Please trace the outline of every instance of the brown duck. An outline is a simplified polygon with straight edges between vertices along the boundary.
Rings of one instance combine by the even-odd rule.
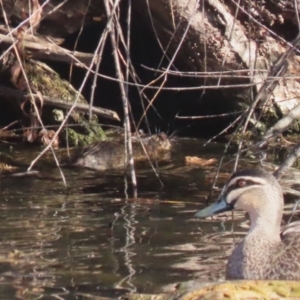
[[[222,212],[234,209],[240,209],[245,211],[249,214],[251,223],[249,232],[240,244],[235,248],[228,261],[226,269],[226,279],[265,279],[300,280],[300,222],[292,222],[281,231],[281,222],[284,203],[282,189],[275,177],[263,170],[259,169],[246,169],[234,173],[229,180],[217,202],[198,212],[194,216],[204,218]]]

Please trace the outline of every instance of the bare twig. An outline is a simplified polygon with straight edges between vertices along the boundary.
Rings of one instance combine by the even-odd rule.
[[[46,60],[62,62],[69,63],[69,64],[74,63],[77,67],[82,67],[89,64],[93,58],[93,54],[74,51],[70,51],[62,48],[53,43],[49,42],[44,39],[32,36],[33,35],[26,34],[23,41],[23,47],[30,52],[33,59],[42,60]],[[9,45],[13,44],[16,40],[15,38],[7,35],[0,34],[0,40],[1,44],[5,45]],[[72,57],[74,57],[82,63],[82,64],[77,63]]]
[[[110,36],[113,49],[113,53],[116,71],[116,76],[119,80],[119,84],[124,112],[124,125],[125,133],[124,137],[125,139],[125,144],[127,138],[127,147],[129,158],[129,164],[130,166],[132,183],[134,196],[136,199],[137,195],[137,182],[134,165],[132,145],[130,120],[129,119],[129,106],[128,99],[126,96],[126,91],[123,74],[121,70],[120,59],[119,61],[118,53],[117,38],[116,33],[115,26],[113,22],[111,22],[110,27]],[[112,9],[111,9],[109,1],[105,0],[104,2],[107,15],[108,15],[108,19],[113,19],[115,14],[115,9],[119,3],[119,1],[115,1]]]
[[[286,72],[287,64],[289,58],[294,52],[295,48],[299,45],[300,41],[300,35],[298,35],[296,39],[292,42],[293,46],[289,48],[286,52],[281,55],[276,62],[273,67],[270,71],[270,76],[273,77],[279,77]],[[262,86],[250,107],[249,107],[248,111],[248,115],[245,121],[244,126],[242,132],[242,134],[244,134],[248,126],[248,124],[253,113],[255,108],[259,102],[263,95],[267,95],[265,103],[268,101],[271,94],[271,92],[275,87],[276,82],[273,80],[266,80],[264,84]],[[243,141],[241,141],[238,146],[238,150],[234,169],[236,169],[240,155],[243,143]]]
[[[3,97],[9,97],[18,100],[23,100],[27,97],[28,97],[27,93],[2,86],[0,86],[0,95]],[[61,99],[56,99],[46,96],[43,95],[44,103],[46,105],[59,107],[67,109],[69,109],[73,106],[74,102],[68,101]],[[120,119],[116,112],[112,111],[111,110],[98,107],[92,107],[92,112],[102,117],[118,121],[120,121]],[[90,108],[91,107],[87,104],[77,103],[74,109],[82,111],[89,112]],[[34,94],[30,94],[34,98],[38,98],[38,95]]]

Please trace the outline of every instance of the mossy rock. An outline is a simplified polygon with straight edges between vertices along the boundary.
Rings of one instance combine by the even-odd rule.
[[[76,98],[78,98],[77,102],[83,104],[88,104],[85,98],[80,94],[77,91],[70,83],[63,79],[54,71],[46,65],[42,63],[31,60],[26,62],[26,72],[33,92],[38,91],[42,94],[51,98],[64,100],[66,103],[73,104]],[[105,134],[98,122],[98,118],[94,113],[89,121],[88,114],[81,111],[73,110],[69,118],[67,126],[60,132],[60,139],[66,144],[73,146],[83,146],[105,138]],[[53,107],[48,106],[43,108],[43,113],[42,118],[46,125],[59,125],[65,117],[66,111]]]
[[[133,294],[126,297],[130,300],[173,300],[177,299],[184,300],[226,300],[230,299],[239,300],[266,300],[273,299],[271,300],[294,299],[292,300],[300,299],[300,282],[294,281],[267,281],[245,280],[239,281],[228,281],[220,283],[197,283],[195,281],[192,285],[189,283],[180,285],[178,290],[173,293],[153,295],[139,294]]]

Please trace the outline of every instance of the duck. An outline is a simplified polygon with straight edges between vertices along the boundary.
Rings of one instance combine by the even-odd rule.
[[[225,275],[226,279],[231,280],[247,279],[248,280],[300,280],[300,222],[296,221],[289,224],[282,230],[281,223],[284,205],[284,201],[282,189],[279,183],[272,174],[262,169],[256,168],[254,169],[245,169],[235,172],[229,179],[217,201],[209,206],[197,212],[194,217],[205,218],[223,212],[235,209],[243,210],[247,212],[250,218],[250,228],[244,239],[236,246],[228,260]]]

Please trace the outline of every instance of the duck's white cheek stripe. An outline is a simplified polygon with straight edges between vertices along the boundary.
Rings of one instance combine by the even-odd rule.
[[[244,193],[248,190],[253,189],[254,186],[252,184],[251,186],[247,186],[235,189],[229,192],[227,196],[226,197],[226,202],[229,204],[236,200],[240,197],[240,195]]]

